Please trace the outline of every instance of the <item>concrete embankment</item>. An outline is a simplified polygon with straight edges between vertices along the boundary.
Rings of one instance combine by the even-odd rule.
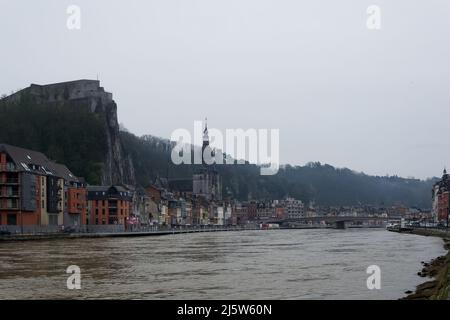
[[[425,236],[434,236],[443,238],[444,242],[444,248],[449,251],[445,256],[441,256],[428,262],[422,262],[423,267],[422,271],[417,274],[420,276],[434,279],[418,285],[414,293],[410,292],[405,292],[409,295],[402,299],[409,300],[446,300],[450,299],[449,295],[450,291],[450,240],[449,235],[446,231],[431,229],[414,229],[408,233],[410,233]]]
[[[229,227],[217,228],[209,227],[211,228],[174,229],[160,230],[144,231],[122,232],[88,232],[66,233],[48,233],[20,234],[0,235],[0,242],[5,241],[20,241],[41,240],[64,239],[95,238],[118,237],[138,237],[159,236],[177,234],[195,233],[202,232],[214,232],[237,231],[262,230],[282,230],[305,229],[325,229],[334,228],[331,226],[314,226],[304,225],[306,226],[285,227],[270,229],[262,229],[258,227]],[[372,227],[364,227],[367,228],[381,228],[378,226],[374,226]],[[348,228],[364,228],[362,227],[354,227],[352,226]]]
[[[298,229],[316,229],[329,228],[327,227],[315,227],[306,226],[302,227],[283,228],[273,229],[263,229],[256,227],[249,227],[241,228],[237,227],[209,228],[178,229],[157,230],[147,231],[117,232],[98,232],[60,233],[26,234],[13,234],[0,236],[0,241],[22,241],[41,240],[64,239],[95,238],[118,237],[139,237],[160,236],[178,234],[206,232],[222,232],[258,230],[275,230]]]
[[[92,233],[60,233],[38,234],[18,234],[4,235],[0,236],[0,241],[22,241],[41,240],[64,239],[94,238],[119,237],[138,237],[159,236],[177,234],[195,233],[204,232],[216,232],[235,231],[258,230],[262,230],[258,228],[204,228],[200,229],[175,229],[151,231],[147,231],[141,232],[137,231],[129,232],[114,232]]]

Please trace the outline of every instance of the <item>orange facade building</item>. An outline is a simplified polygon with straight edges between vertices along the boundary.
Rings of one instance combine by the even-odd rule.
[[[67,187],[67,215],[70,217],[79,217],[79,224],[82,225],[88,224],[89,222],[87,219],[87,188],[72,187]]]
[[[35,226],[61,225],[72,222],[79,225],[84,224],[82,217],[86,210],[85,186],[81,180],[73,175],[67,167],[51,161],[42,153],[5,144],[0,144],[0,225]],[[69,188],[75,189],[78,196],[77,211],[73,213],[73,219],[68,219],[67,197]]]
[[[129,220],[130,215],[132,196],[131,192],[122,186],[89,186],[88,189],[89,223],[95,225],[105,225],[124,224]]]

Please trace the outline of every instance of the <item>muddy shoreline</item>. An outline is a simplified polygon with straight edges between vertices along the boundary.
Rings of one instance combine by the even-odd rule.
[[[422,261],[423,269],[418,274],[420,277],[432,279],[417,286],[415,292],[410,291],[406,291],[407,296],[399,300],[446,300],[450,299],[449,295],[450,289],[450,239],[445,236],[433,233],[433,232],[430,233],[423,230],[418,230],[410,233],[426,236],[438,236],[443,238],[444,244],[444,248],[448,251],[446,255],[435,258],[428,262]]]

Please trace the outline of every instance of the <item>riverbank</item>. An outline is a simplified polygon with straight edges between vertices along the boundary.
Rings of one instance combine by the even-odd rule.
[[[214,227],[192,228],[166,229],[146,231],[110,232],[78,232],[70,233],[66,232],[52,233],[41,233],[21,234],[21,233],[5,235],[0,235],[0,242],[11,241],[26,241],[39,240],[68,239],[91,238],[122,237],[137,237],[160,236],[178,234],[205,232],[245,231],[252,230],[279,230],[308,229],[332,229],[335,227],[318,225],[317,226],[305,225],[306,226],[280,227],[281,228],[266,229],[255,226],[256,227]],[[363,228],[367,228],[371,229],[376,228],[382,228],[379,226],[350,226],[347,228],[353,228],[358,229]]]
[[[429,281],[428,281],[417,286],[415,292],[404,292],[408,295],[401,300],[449,300],[450,286],[450,239],[447,233],[440,230],[424,229],[414,229],[408,233],[425,236],[441,237],[444,242],[444,248],[448,251],[446,255],[437,257],[428,262],[422,261],[423,269],[417,274],[421,277],[426,277],[434,279]]]
[[[160,236],[178,234],[205,232],[215,232],[236,231],[259,230],[263,230],[256,227],[247,227],[243,228],[237,227],[210,227],[208,228],[196,228],[174,229],[143,231],[117,232],[104,232],[90,233],[86,232],[72,233],[59,233],[37,234],[13,234],[0,236],[0,242],[5,241],[26,241],[41,240],[64,239],[94,238],[126,237],[139,237]]]

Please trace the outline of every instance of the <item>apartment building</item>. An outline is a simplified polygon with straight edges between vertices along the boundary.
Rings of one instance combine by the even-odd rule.
[[[84,197],[85,187],[83,182],[69,171],[66,166],[51,161],[43,154],[39,152],[5,144],[0,144],[0,225],[22,225],[57,226],[63,224],[67,212],[67,219],[72,215],[82,224]],[[75,206],[70,209],[70,205]],[[74,198],[78,200],[75,203]]]
[[[88,218],[89,224],[96,225],[104,225],[125,224],[130,217],[132,194],[129,190],[122,186],[87,186],[88,211],[89,216]]]

